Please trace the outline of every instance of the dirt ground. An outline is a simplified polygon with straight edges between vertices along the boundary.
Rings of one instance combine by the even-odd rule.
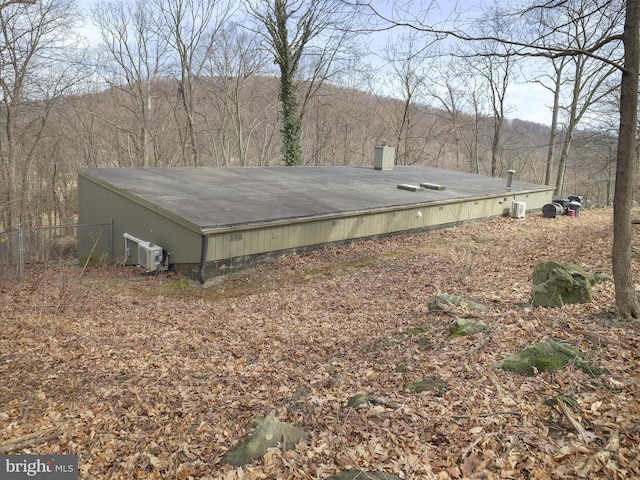
[[[133,267],[59,267],[0,287],[0,453],[78,454],[81,479],[322,479],[346,469],[378,470],[408,479],[484,478],[640,478],[640,328],[615,323],[613,282],[596,283],[593,303],[550,309],[528,307],[533,267],[543,260],[574,262],[590,274],[611,274],[612,211],[586,210],[578,217],[549,219],[534,213],[523,219],[505,218],[439,231],[393,237],[292,256],[198,286],[169,272],[152,277]],[[523,377],[491,368],[492,364],[528,345],[551,337],[566,342],[607,373],[594,378],[571,366],[555,372]],[[275,448],[255,463],[240,468],[221,464],[220,456],[250,431],[251,419],[271,414],[308,432],[308,438],[291,451]],[[438,292],[464,296],[489,306],[488,312],[476,313],[460,308],[429,313],[426,301]],[[485,321],[489,332],[449,339],[448,323],[459,317]],[[406,385],[425,376],[446,383],[444,390],[414,393]],[[358,409],[346,408],[347,401],[356,394],[368,394],[381,402]],[[544,405],[548,398],[562,394],[578,402],[571,408]]]

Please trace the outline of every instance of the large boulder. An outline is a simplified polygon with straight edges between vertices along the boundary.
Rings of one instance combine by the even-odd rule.
[[[553,372],[572,364],[577,368],[581,369],[587,374],[593,376],[599,375],[603,373],[601,369],[586,362],[577,350],[566,344],[557,340],[549,339],[526,348],[513,355],[493,364],[492,368],[516,373],[525,376],[532,376],[537,373],[548,372]]]
[[[584,271],[575,265],[550,261],[538,264],[533,271],[532,305],[538,307],[560,307],[566,304],[579,303],[587,303],[592,301],[592,291],[590,278]]]
[[[291,425],[281,422],[274,415],[270,415],[258,422],[258,424],[250,435],[242,441],[227,451],[221,458],[221,462],[234,466],[240,466],[248,464],[255,460],[264,456],[269,448],[277,447],[279,444],[286,449],[293,449],[298,442],[307,436],[305,432]]]

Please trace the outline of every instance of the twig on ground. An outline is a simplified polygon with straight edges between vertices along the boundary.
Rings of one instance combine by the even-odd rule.
[[[476,353],[487,345],[490,341],[492,336],[490,331],[485,332],[485,333],[483,341],[478,345],[469,351],[469,356],[471,356]]]
[[[517,411],[495,411],[486,413],[474,415],[466,414],[468,415],[423,415],[417,412],[413,412],[420,417],[426,419],[452,419],[456,420],[461,419],[480,418],[484,418],[501,415],[506,415],[521,416],[521,413]]]
[[[483,442],[492,437],[498,436],[496,432],[492,432],[480,437],[479,437],[466,448],[463,452],[460,457],[460,460],[463,461],[472,451],[479,443]]]
[[[0,454],[10,453],[40,443],[55,439],[63,433],[58,427],[53,427],[40,431],[24,435],[0,442]]]
[[[25,423],[28,419],[30,411],[30,408],[33,402],[33,396],[30,396],[24,407],[23,414],[21,420]]]
[[[91,259],[91,257],[99,242],[101,234],[101,231],[96,238],[95,237],[94,242],[91,250],[86,260],[80,273],[79,277],[83,276],[86,270]]]
[[[586,430],[578,420],[574,417],[569,408],[562,400],[557,401],[557,405],[560,410],[565,416],[569,422],[579,435],[585,443],[585,444],[589,444],[592,436],[594,435],[586,431]]]

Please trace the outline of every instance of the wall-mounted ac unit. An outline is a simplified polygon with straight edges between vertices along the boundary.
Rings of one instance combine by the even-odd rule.
[[[516,218],[523,218],[525,217],[526,209],[526,204],[525,202],[521,202],[513,201],[512,204],[511,213],[511,217]]]
[[[125,240],[125,263],[131,256],[131,250],[128,245],[128,241],[132,241],[136,243],[138,247],[137,252],[137,258],[138,264],[144,267],[149,272],[153,272],[167,270],[169,265],[168,258],[168,251],[165,256],[163,248],[150,242],[144,241],[125,232],[123,236]]]
[[[138,245],[138,263],[146,269],[147,271],[152,272],[156,271],[162,268],[163,264],[162,262],[163,258],[163,248],[150,242],[140,242]]]

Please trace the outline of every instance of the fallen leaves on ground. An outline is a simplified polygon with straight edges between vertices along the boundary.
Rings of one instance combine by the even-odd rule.
[[[528,308],[531,272],[538,262],[549,260],[571,261],[590,273],[610,273],[612,210],[587,210],[577,218],[530,215],[523,219],[504,218],[442,230],[363,242],[285,258],[218,279],[205,286],[192,285],[172,274],[149,276],[132,267],[56,268],[0,287],[0,447],[20,446],[13,453],[78,454],[82,479],[264,479],[321,479],[345,469],[379,470],[406,478],[628,478],[640,476],[640,341],[638,327],[615,324],[613,282],[595,284],[593,303],[552,309]],[[580,350],[586,359],[607,371],[593,378],[572,367],[527,378],[491,369],[491,364],[529,345],[548,338],[557,338]],[[250,431],[251,419],[271,414],[310,433],[294,450],[272,449],[261,460],[240,468],[220,464],[220,456]],[[428,311],[427,299],[439,292],[466,297],[490,306],[488,312]],[[486,333],[449,339],[448,323],[461,316],[481,320],[489,327]],[[429,377],[446,384],[446,388],[418,393],[406,390],[407,383]],[[575,399],[578,407],[570,413],[544,404],[545,399],[561,395]],[[346,408],[347,400],[361,393],[377,400],[361,408]],[[26,447],[15,442],[28,437]]]

